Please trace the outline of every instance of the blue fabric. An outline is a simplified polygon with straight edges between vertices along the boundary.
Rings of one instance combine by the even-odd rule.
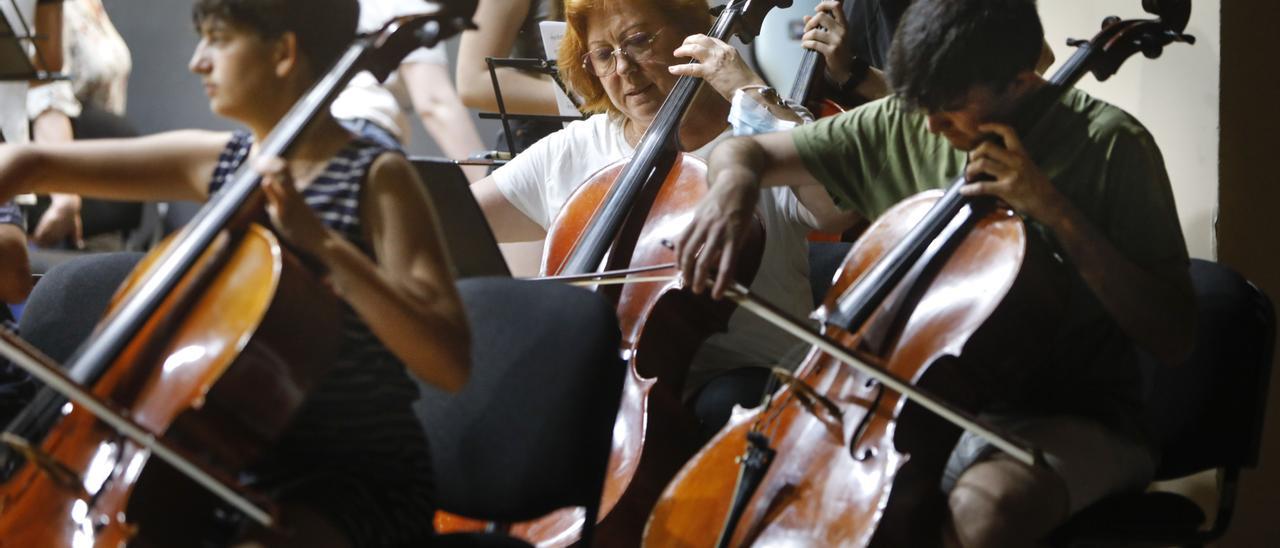
[[[26,404],[33,396],[35,389],[35,385],[29,374],[6,360],[0,358],[0,424],[7,424]],[[0,328],[13,333],[17,333],[17,327],[10,316],[8,307],[0,307]]]
[[[25,229],[25,217],[22,211],[13,201],[0,204],[0,224],[12,224]]]
[[[7,423],[26,403],[31,397],[35,386],[29,375],[24,371],[0,357],[0,422]],[[25,230],[25,218],[20,208],[13,201],[0,204],[0,224],[13,224]],[[0,306],[0,328],[16,333],[18,328],[13,322],[20,313],[21,305]]]

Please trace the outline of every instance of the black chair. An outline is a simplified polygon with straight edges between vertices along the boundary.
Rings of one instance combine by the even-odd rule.
[[[498,278],[461,279],[458,285],[473,332],[471,378],[462,391],[452,396],[424,384],[417,409],[431,443],[437,501],[443,511],[500,524],[531,520],[563,507],[585,507],[586,513],[583,538],[589,540],[602,492],[625,368],[618,351],[620,337],[614,310],[600,295],[564,285]],[[441,546],[476,545],[484,535],[442,535]]]
[[[115,292],[143,257],[140,252],[81,254],[57,265],[42,277],[29,296],[19,321],[20,331],[26,340],[59,363],[65,363],[89,336],[104,314]]]
[[[1162,448],[1163,457],[1156,474],[1156,480],[1176,479],[1208,470],[1219,470],[1218,511],[1212,523],[1207,525],[1205,513],[1191,500],[1169,492],[1148,492],[1113,496],[1085,509],[1053,535],[1054,546],[1087,546],[1114,545],[1201,546],[1224,535],[1232,516],[1240,471],[1258,465],[1276,329],[1274,310],[1268,297],[1238,274],[1216,263],[1193,259],[1190,271],[1198,303],[1197,342],[1189,362],[1178,368],[1150,365],[1153,369],[1148,421]]]
[[[853,244],[848,242],[809,242],[810,285],[815,308],[821,304],[832,284],[834,276],[842,264]]]

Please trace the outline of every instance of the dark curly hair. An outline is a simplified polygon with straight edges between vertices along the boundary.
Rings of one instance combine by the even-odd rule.
[[[297,37],[300,51],[312,70],[317,76],[333,64],[355,38],[359,14],[358,0],[196,0],[192,12],[193,20],[197,27],[206,19],[213,17],[250,29],[265,38],[276,38],[287,32],[293,32]]]
[[[1034,0],[915,0],[904,14],[889,53],[888,76],[893,91],[910,105],[927,110],[945,110],[964,100],[971,89],[980,84],[998,90],[1004,89],[1023,71],[1034,70],[1041,51],[1044,33]]]

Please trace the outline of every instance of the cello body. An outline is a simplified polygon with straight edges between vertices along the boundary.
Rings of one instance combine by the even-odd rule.
[[[714,546],[729,510],[738,474],[737,458],[743,454],[749,430],[766,434],[777,453],[728,542],[729,546],[761,545],[866,546],[874,539],[878,524],[893,502],[893,479],[912,463],[910,447],[919,443],[948,443],[944,440],[903,438],[905,400],[868,377],[814,348],[795,375],[840,409],[839,415],[804,404],[791,387],[780,388],[765,406],[749,410],[737,409],[728,426],[693,458],[664,492],[646,529],[645,546]],[[920,270],[887,299],[860,331],[850,332],[828,324],[823,331],[867,362],[926,387],[952,382],[965,361],[1023,355],[1035,347],[1034,337],[1021,337],[1021,348],[1010,348],[1004,340],[1019,323],[1052,317],[1058,308],[1044,283],[1050,281],[1048,255],[1038,252],[1021,219],[1006,209],[997,209],[976,220],[968,236],[935,258],[937,266]],[[925,214],[942,193],[932,191],[907,199],[888,211],[853,245],[820,311],[834,309],[842,295]]]
[[[600,545],[617,546],[636,545],[650,509],[668,480],[697,449],[697,422],[681,400],[687,368],[700,344],[712,333],[724,331],[735,306],[692,295],[673,280],[602,289],[616,304],[622,332],[622,349],[629,364],[614,430],[613,444],[600,509],[600,519],[595,534]],[[677,257],[669,245],[689,223],[695,206],[706,193],[706,163],[692,155],[677,152],[665,180],[649,187],[621,233],[617,244],[611,249],[605,269],[636,268],[673,264]],[[556,275],[588,222],[595,215],[612,185],[629,160],[623,160],[601,169],[574,192],[549,230],[543,264],[543,274]],[[539,545],[566,546],[577,538],[584,516],[582,509],[565,509],[533,522],[512,525],[511,533]],[[754,235],[744,247],[740,279],[748,281],[753,278],[763,250],[763,228],[757,221]],[[675,274],[674,267],[651,272],[658,276]]]
[[[319,297],[327,294],[296,260],[288,255],[271,232],[254,224],[237,242],[227,239],[205,253],[197,266],[145,326],[144,337],[136,339],[92,388],[99,397],[127,410],[133,421],[170,440],[216,475],[228,478],[257,458],[284,428],[310,386],[325,370],[336,350],[339,310],[335,297]],[[39,450],[64,466],[79,483],[80,493],[29,460],[0,485],[0,546],[115,546],[137,541],[166,545],[191,542],[196,532],[209,530],[214,501],[198,487],[175,476],[176,472],[78,406],[66,404],[69,411],[45,437]],[[146,276],[156,259],[166,252],[173,238],[146,256],[115,297],[112,311]],[[298,332],[315,333],[314,341],[299,341]]]
[[[597,517],[582,509],[562,509],[536,521],[510,526],[511,533],[540,546],[565,546],[578,540],[586,528],[593,528],[597,544],[612,546],[637,546],[648,514],[666,482],[697,448],[696,419],[681,403],[684,379],[696,349],[709,334],[724,330],[735,306],[692,295],[672,281],[600,289],[616,303],[622,334],[622,351],[630,364],[614,429],[614,440]],[[602,168],[575,189],[548,229],[541,272],[545,275],[574,277],[603,272],[673,265],[645,273],[670,278],[675,272],[674,240],[687,226],[707,189],[705,163],[681,151],[679,130],[702,85],[702,80],[684,75],[676,81],[630,157]],[[775,0],[734,0],[723,7],[707,35],[724,41],[733,33],[748,41],[756,34],[765,13],[779,2]],[[764,248],[763,226],[756,220],[752,233],[741,242],[740,282],[750,284]]]

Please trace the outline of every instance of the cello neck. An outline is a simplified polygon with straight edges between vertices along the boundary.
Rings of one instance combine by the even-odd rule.
[[[788,97],[797,104],[805,105],[809,104],[811,94],[817,78],[825,71],[825,59],[815,50],[805,48],[802,57],[801,62]]]
[[[800,67],[795,78],[789,95],[791,100],[798,104],[808,104],[816,79],[825,67],[825,59],[815,50],[805,49],[802,58]]]

